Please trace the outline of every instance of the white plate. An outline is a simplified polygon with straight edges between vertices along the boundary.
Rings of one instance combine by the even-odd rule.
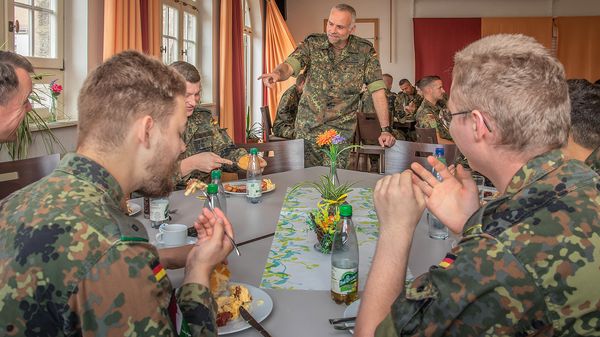
[[[232,283],[232,285],[237,284],[247,287],[252,297],[252,301],[248,310],[250,314],[254,317],[257,322],[262,322],[271,312],[273,308],[273,303],[271,297],[262,289],[243,283]],[[240,315],[239,317],[234,320],[230,321],[224,326],[218,328],[218,335],[224,335],[229,334],[244,330],[251,327]]]
[[[139,204],[129,201],[127,201],[128,209],[129,209],[132,211],[127,215],[132,216],[133,216],[139,213],[142,209],[142,208]]]
[[[224,187],[226,184],[232,186],[245,185],[246,182],[244,181],[235,181],[233,182],[229,182],[224,184]],[[246,195],[246,193],[244,192],[236,192],[228,191],[224,189],[224,192],[228,194],[237,195]],[[272,191],[275,190],[276,186],[276,184],[273,184],[271,188],[263,191],[263,193],[267,193]]]
[[[187,245],[194,244],[196,243],[198,238],[194,237],[188,236],[185,244],[183,245],[165,245],[164,243],[154,242],[155,247],[159,249],[164,248],[173,248],[182,246]]]
[[[345,310],[343,316],[344,318],[349,317],[356,317],[357,315],[360,303],[360,299],[358,299],[350,304]],[[349,323],[344,323],[346,326],[355,324],[355,322],[347,322]],[[354,335],[354,329],[349,329],[350,334]]]

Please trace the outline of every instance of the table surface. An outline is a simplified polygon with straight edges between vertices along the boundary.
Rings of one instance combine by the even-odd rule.
[[[274,301],[272,313],[261,323],[272,336],[346,336],[348,332],[334,330],[328,323],[329,318],[342,317],[346,306],[335,304],[330,298],[329,291],[264,289]],[[227,200],[227,214],[234,227],[236,241],[240,243],[273,233],[275,230],[287,188],[303,181],[314,181],[328,173],[327,167],[315,167],[267,175],[277,187],[274,191],[263,194],[262,202],[258,204],[249,204],[244,196],[231,195]],[[245,283],[259,287],[267,258],[273,241],[273,235],[240,246],[242,255],[238,256],[233,253],[228,258],[232,281]],[[428,237],[426,222],[423,217],[416,229],[409,260],[409,267],[415,276],[427,271],[430,266],[438,263],[445,255],[456,238],[445,240],[433,240]],[[170,198],[171,209],[178,209],[173,215],[171,223],[180,223],[191,226],[203,205],[203,201],[192,197],[183,197],[183,191],[173,192]],[[346,170],[337,170],[341,182],[350,181],[355,182],[356,187],[373,187],[382,175]],[[179,286],[183,278],[183,269],[167,271],[173,286]],[[149,221],[139,214],[137,218],[145,225],[152,240],[157,231],[149,226]],[[232,335],[234,336],[258,336],[258,332],[250,328]],[[141,199],[133,201],[142,204]]]

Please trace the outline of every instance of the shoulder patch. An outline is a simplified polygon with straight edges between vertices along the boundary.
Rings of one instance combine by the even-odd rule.
[[[127,215],[120,209],[108,195],[104,195],[102,199],[107,211],[119,229],[119,239],[124,242],[148,242],[148,236],[144,225],[134,218]]]
[[[156,258],[150,262],[150,268],[151,268],[157,282],[159,282],[166,276],[166,272],[162,265],[160,263],[158,258]]]
[[[447,253],[445,258],[439,263],[439,266],[444,269],[446,269],[454,263],[457,257],[453,254],[451,253]]]

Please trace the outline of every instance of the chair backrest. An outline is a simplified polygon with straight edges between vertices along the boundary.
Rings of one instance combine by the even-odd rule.
[[[262,124],[264,132],[264,134],[263,134],[265,142],[269,142],[269,136],[271,136],[272,124],[270,113],[269,106],[261,106],[260,109],[262,117]]]
[[[444,147],[444,155],[448,164],[453,164],[459,152],[455,144],[435,144],[419,143],[403,141],[396,141],[395,145],[385,150],[385,174],[391,174],[401,172],[410,168],[411,163],[417,162],[429,170],[432,168],[426,160],[427,156],[433,155],[437,147]]]
[[[4,198],[13,192],[41,179],[52,172],[57,166],[60,160],[60,154],[54,154],[46,156],[0,163],[0,199]]]
[[[293,170],[304,168],[304,139],[291,140],[265,143],[236,144],[237,147],[248,149],[255,147],[259,152],[263,152],[263,159],[266,159],[267,165],[262,174],[268,174]],[[246,176],[244,171],[240,171],[240,177]]]
[[[438,142],[436,130],[435,128],[425,128],[415,127],[416,131],[417,142],[422,143],[437,144]]]
[[[378,144],[378,139],[381,133],[381,127],[376,114],[366,114],[362,112],[357,112],[357,140],[362,144],[369,144],[371,145]]]

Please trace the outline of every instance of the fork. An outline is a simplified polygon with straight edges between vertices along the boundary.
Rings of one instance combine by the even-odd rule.
[[[224,232],[225,235],[229,240],[232,244],[238,256],[241,256],[241,253],[236,242],[235,241],[227,232]],[[212,201],[208,196],[206,192],[202,190],[197,190],[200,192],[207,198],[209,204],[209,208],[215,217],[217,217],[216,213],[215,213]]]

